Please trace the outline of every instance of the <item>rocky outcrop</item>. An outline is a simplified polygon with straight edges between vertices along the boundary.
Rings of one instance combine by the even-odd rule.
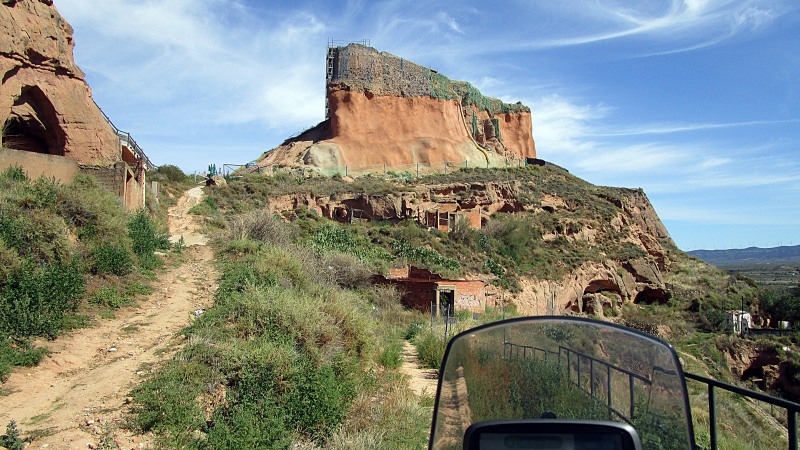
[[[765,341],[755,342],[744,340],[717,341],[718,349],[725,359],[731,374],[743,381],[749,381],[765,391],[775,391],[780,392],[788,399],[794,401],[800,400],[800,388],[796,381],[800,372],[800,367],[790,355],[791,351],[790,346],[782,347],[778,344],[773,346],[765,345]]]
[[[84,80],[84,73],[74,64],[72,28],[59,14],[51,0],[8,0],[0,3],[0,72],[3,81],[0,90],[0,121],[3,125],[3,146],[14,149],[70,157],[80,164],[106,166],[120,160],[120,140],[92,101],[90,89]]]
[[[536,157],[530,109],[521,104],[507,104],[495,98],[485,97],[469,83],[450,80],[437,72],[390,54],[357,44],[331,48],[328,55],[327,121],[268,152],[258,165],[310,166],[320,168],[349,166],[355,170],[384,165],[394,169],[419,164],[425,169],[434,164],[449,162],[458,167],[492,167]]]
[[[599,205],[609,201],[613,206],[606,222],[585,216],[578,211],[585,206],[557,192],[542,193],[536,201],[522,201],[531,182],[519,180],[426,185],[399,186],[396,192],[380,195],[371,195],[354,192],[325,196],[302,193],[290,194],[269,198],[269,208],[277,212],[287,212],[303,207],[330,219],[347,222],[357,219],[396,222],[411,219],[425,226],[427,213],[431,211],[478,211],[482,222],[489,222],[493,214],[499,212],[527,212],[568,216],[556,230],[542,236],[543,240],[563,239],[600,248],[604,247],[602,240],[615,239],[637,250],[629,255],[609,255],[583,264],[560,279],[544,280],[530,277],[521,279],[521,290],[513,300],[521,314],[555,314],[567,312],[588,313],[600,316],[617,313],[622,302],[646,304],[666,302],[671,296],[662,275],[671,263],[663,243],[672,241],[643,191],[638,190],[605,188],[592,200]]]
[[[664,302],[670,297],[655,261],[651,258],[643,257],[632,262],[609,260],[599,263],[588,263],[573,271],[560,280],[540,280],[529,278],[522,281],[522,292],[516,295],[514,302],[517,306],[519,312],[524,315],[557,314],[568,312],[592,314],[601,317],[618,314],[622,303],[641,303]]]

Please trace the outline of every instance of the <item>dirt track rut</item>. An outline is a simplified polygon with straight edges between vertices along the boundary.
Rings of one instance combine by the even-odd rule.
[[[98,446],[104,440],[125,449],[146,447],[140,436],[133,436],[118,427],[128,408],[126,397],[131,389],[145,379],[158,362],[170,357],[181,344],[178,332],[192,321],[196,311],[211,305],[217,276],[212,262],[214,253],[206,245],[207,239],[199,232],[200,226],[187,211],[202,199],[202,190],[198,187],[186,192],[169,214],[169,226],[173,241],[177,241],[182,235],[187,246],[185,262],[173,268],[167,258],[167,271],[160,275],[152,294],[135,307],[126,307],[116,312],[115,319],[100,320],[90,328],[81,329],[52,341],[39,342],[52,352],[36,367],[15,371],[2,387],[10,395],[0,396],[0,424],[4,429],[9,420],[15,420],[24,435],[36,435],[29,448],[71,449]]]

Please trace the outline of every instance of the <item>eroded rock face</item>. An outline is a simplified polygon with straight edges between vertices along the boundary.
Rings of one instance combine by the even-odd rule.
[[[342,167],[367,170],[372,165],[377,172],[383,164],[393,169],[415,170],[419,162],[423,171],[429,171],[428,165],[450,162],[457,167],[495,167],[536,157],[530,109],[521,104],[506,104],[498,99],[484,96],[469,83],[451,80],[432,70],[390,54],[357,44],[329,49],[329,69],[327,89],[328,120],[308,132],[290,140],[269,152],[259,165],[311,166],[319,168]]]
[[[600,262],[589,262],[571,271],[560,280],[542,280],[531,278],[521,280],[522,291],[513,300],[521,314],[558,314],[571,311],[603,316],[618,308],[623,302],[645,304],[666,302],[670,296],[662,274],[669,262],[666,251],[661,242],[671,242],[669,235],[643,192],[622,188],[613,201],[616,213],[611,220],[611,225],[624,241],[639,249],[641,256],[619,259],[607,258]],[[424,224],[426,211],[458,212],[468,210],[479,210],[481,221],[487,222],[495,212],[543,211],[555,214],[562,210],[570,210],[569,201],[555,193],[543,194],[537,202],[522,203],[519,199],[522,182],[517,180],[502,181],[417,185],[412,189],[381,195],[370,195],[359,193],[346,193],[333,196],[315,196],[305,193],[291,194],[269,198],[269,208],[278,213],[291,211],[303,206],[327,218],[344,222],[360,219],[396,222],[410,219]],[[570,219],[558,235],[550,233],[541,239],[549,240],[561,238],[595,244],[604,232],[600,227],[607,226],[590,219],[585,222]]]
[[[796,383],[798,367],[784,356],[780,356],[776,347],[765,347],[757,343],[741,340],[730,343],[726,347],[718,346],[724,356],[732,374],[736,376],[741,380],[754,383],[761,389],[768,391],[780,391],[784,396],[793,401],[800,401],[800,388]]]
[[[74,63],[72,28],[60,15],[50,0],[17,0],[0,2],[0,72],[2,79],[0,90],[0,123],[4,124],[4,146],[21,150],[65,156],[75,159],[79,164],[104,166],[120,160],[119,140],[94,103],[83,73]]]

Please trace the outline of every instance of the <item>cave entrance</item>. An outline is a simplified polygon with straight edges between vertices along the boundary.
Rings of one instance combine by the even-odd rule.
[[[11,112],[3,125],[2,136],[2,145],[6,148],[37,153],[65,156],[65,135],[59,123],[55,109],[45,94],[36,86],[30,86],[22,89],[21,94],[12,106]]]
[[[584,290],[583,296],[579,301],[579,312],[601,316],[602,317],[621,307],[622,301],[622,293],[620,288],[613,280],[603,279],[597,279],[590,282]]]
[[[670,293],[663,289],[657,288],[646,287],[637,294],[634,300],[634,304],[663,304],[667,303],[670,298]]]

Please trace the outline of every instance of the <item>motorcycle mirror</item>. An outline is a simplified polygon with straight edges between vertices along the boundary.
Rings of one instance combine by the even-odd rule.
[[[667,343],[652,335],[611,323],[581,318],[560,316],[512,318],[474,328],[456,336],[448,343],[441,366],[430,439],[428,449],[562,449],[637,450],[643,447],[682,450],[695,449],[694,438],[685,379],[675,350]]]

